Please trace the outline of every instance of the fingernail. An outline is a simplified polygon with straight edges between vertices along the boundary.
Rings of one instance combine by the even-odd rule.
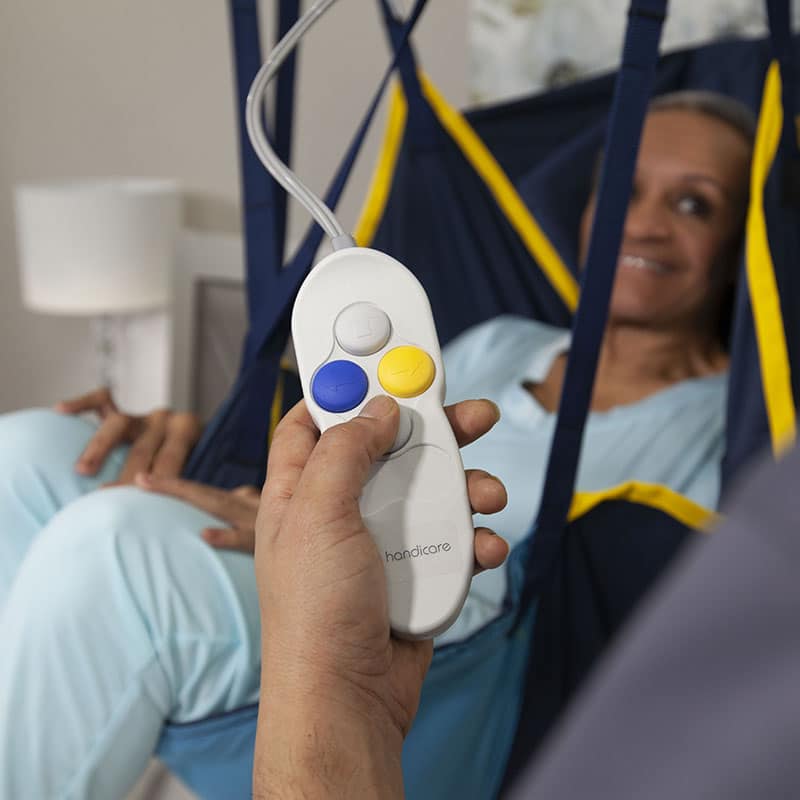
[[[387,416],[392,413],[396,406],[396,402],[391,398],[385,395],[380,395],[371,399],[364,407],[358,416],[370,418],[381,418]]]
[[[228,547],[231,543],[228,539],[225,531],[217,529],[205,529],[201,535],[205,542],[211,546],[216,547]]]
[[[142,488],[151,488],[154,483],[150,475],[146,473],[141,472],[136,474],[135,478],[135,482]]]
[[[492,401],[487,399],[487,401],[491,404],[494,409],[495,413],[495,422],[498,422],[501,418],[501,411],[498,405]]]

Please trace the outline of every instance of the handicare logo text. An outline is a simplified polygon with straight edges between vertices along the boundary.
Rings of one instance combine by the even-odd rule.
[[[416,545],[412,548],[392,553],[385,551],[385,559],[387,563],[437,554],[441,552],[448,552],[453,548],[449,542],[427,545]]]

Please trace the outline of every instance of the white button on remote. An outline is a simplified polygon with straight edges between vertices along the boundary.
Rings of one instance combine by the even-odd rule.
[[[411,412],[406,408],[401,405],[400,410],[399,427],[398,432],[394,441],[388,452],[390,454],[396,452],[405,446],[411,436],[413,426]]]
[[[335,335],[338,342],[345,351],[353,355],[360,356],[370,355],[383,348],[390,337],[391,331],[391,323],[385,312],[371,303],[359,302],[349,306],[338,315],[335,324]]]

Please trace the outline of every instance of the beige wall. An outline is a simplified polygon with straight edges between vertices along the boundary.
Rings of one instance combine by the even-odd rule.
[[[227,11],[225,0],[71,0],[62,3],[39,0],[1,0],[0,5],[0,343],[0,411],[27,405],[48,403],[91,387],[94,381],[88,322],[36,315],[21,309],[12,216],[12,186],[21,181],[107,175],[173,176],[181,180],[189,192],[188,221],[194,227],[231,230],[237,226],[238,173]],[[336,163],[387,57],[374,0],[341,0],[307,40],[300,67],[296,165],[312,186],[321,187]],[[467,0],[432,0],[420,23],[417,43],[424,65],[449,98],[460,105],[466,98],[466,56]],[[353,224],[376,144],[373,136],[343,206],[343,221]],[[270,16],[272,2],[262,0],[262,16]],[[306,217],[294,214],[294,232]]]

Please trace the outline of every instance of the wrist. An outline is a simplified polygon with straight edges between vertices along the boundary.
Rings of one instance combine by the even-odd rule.
[[[358,797],[367,800],[384,800],[403,797],[401,761],[403,736],[400,730],[376,704],[356,695],[347,687],[336,686],[327,681],[320,682],[302,693],[282,690],[273,685],[262,688],[254,771],[254,795],[257,800],[317,797]]]
[[[396,731],[402,741],[410,726],[409,714],[389,689],[392,682],[390,677],[391,651],[363,660],[361,652],[349,654],[349,659],[342,657],[343,648],[322,647],[309,649],[306,642],[314,636],[303,634],[298,637],[285,636],[280,637],[274,634],[262,640],[261,699],[278,708],[302,707],[306,714],[316,709],[339,708],[347,720],[360,719],[380,733],[392,734]],[[330,650],[335,650],[336,657],[330,657]]]

